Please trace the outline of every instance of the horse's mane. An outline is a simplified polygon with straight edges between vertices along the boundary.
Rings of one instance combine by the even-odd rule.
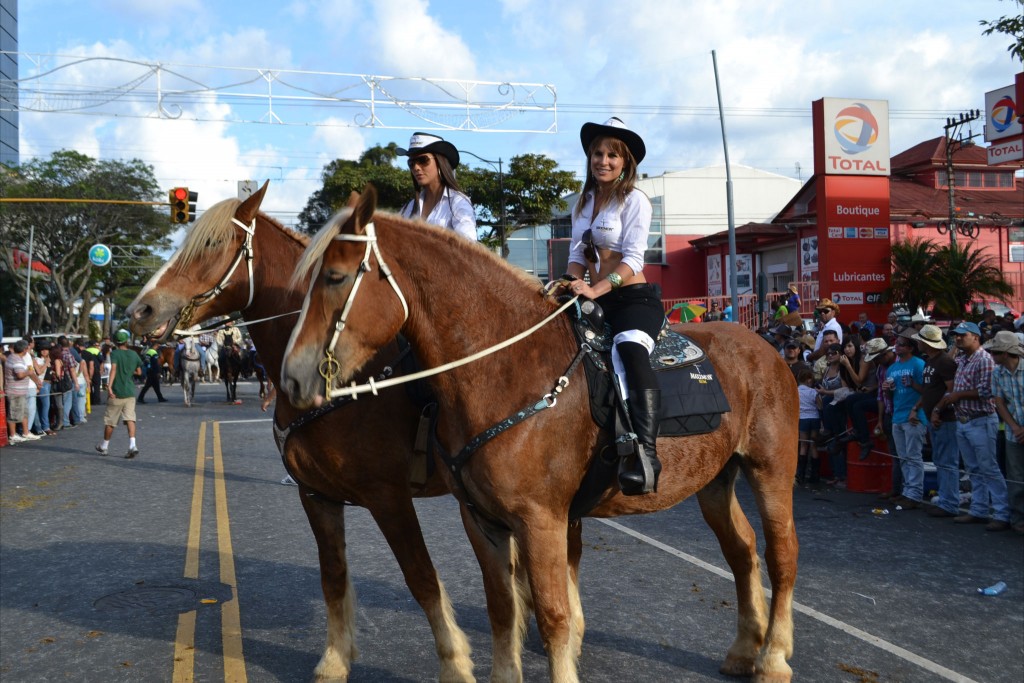
[[[231,240],[238,227],[231,221],[242,201],[236,198],[230,198],[217,203],[206,210],[193,226],[189,229],[183,242],[178,251],[178,262],[181,268],[186,268],[195,261],[203,257],[210,248]],[[275,219],[259,211],[260,217],[300,244],[304,249],[309,243],[309,237],[305,235],[285,227]]]
[[[408,219],[397,214],[381,211],[374,213],[374,220],[392,224],[400,228],[428,231],[437,238],[448,242],[452,249],[469,249],[478,252],[477,257],[489,259],[488,268],[491,275],[495,274],[493,269],[499,269],[506,277],[521,281],[525,285],[535,288],[540,284],[536,277],[502,259],[478,242],[470,242],[453,231],[438,227],[419,220]],[[297,265],[290,285],[294,287],[300,284],[318,263],[323,254],[351,215],[352,211],[351,207],[345,207],[332,216],[312,239],[304,254]]]

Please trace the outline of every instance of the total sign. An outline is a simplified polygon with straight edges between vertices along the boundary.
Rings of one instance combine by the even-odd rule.
[[[862,100],[831,98],[823,98],[813,103],[812,110],[814,122],[815,160],[815,172],[819,174],[838,175],[865,175],[888,176],[890,159],[888,115],[888,103],[884,100]]]

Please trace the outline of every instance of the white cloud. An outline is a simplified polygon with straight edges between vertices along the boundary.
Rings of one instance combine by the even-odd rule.
[[[368,26],[362,33],[367,42],[366,48],[376,52],[375,56],[381,66],[377,73],[392,75],[446,78],[475,78],[476,70],[473,56],[460,36],[443,27],[440,21],[431,16],[428,3],[424,0],[376,0],[373,4],[372,26]]]

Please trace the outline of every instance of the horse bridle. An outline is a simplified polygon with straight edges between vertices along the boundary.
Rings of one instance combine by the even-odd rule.
[[[409,310],[406,300],[395,278],[384,260],[379,248],[374,223],[369,221],[364,227],[364,235],[342,234],[335,236],[334,241],[365,242],[365,250],[349,294],[334,328],[334,332],[326,348],[325,357],[318,366],[319,373],[325,380],[325,397],[331,398],[331,387],[335,378],[340,374],[340,364],[334,356],[333,350],[342,332],[347,324],[347,319],[364,275],[372,269],[370,262],[371,254],[376,256],[380,269],[396,294],[403,307],[403,324],[408,320]],[[318,274],[322,266],[322,257],[317,269]],[[303,310],[308,303],[308,296]]]
[[[194,296],[179,312],[177,324],[169,327],[188,328],[191,324],[195,309],[207,303],[224,291],[229,281],[243,258],[245,258],[248,272],[249,295],[247,303],[241,310],[245,310],[252,304],[254,297],[254,286],[253,269],[254,251],[253,240],[255,231],[256,221],[255,215],[248,227],[236,218],[232,216],[231,221],[245,232],[245,238],[227,272],[215,286],[203,293]]]
[[[365,393],[377,394],[379,389],[410,382],[443,373],[480,359],[512,345],[531,335],[555,319],[570,307],[575,305],[580,296],[574,296],[534,326],[506,340],[466,357],[435,368],[381,381],[369,377],[366,384],[360,386],[354,381],[347,387],[332,390],[332,384],[340,373],[340,364],[334,356],[333,350],[347,323],[347,319],[363,276],[371,267],[369,261],[372,252],[376,256],[381,270],[402,304],[404,313],[403,324],[408,319],[409,309],[405,297],[384,260],[378,247],[374,224],[370,222],[365,227],[365,235],[337,235],[332,239],[340,241],[366,242],[366,247],[354,283],[338,320],[335,324],[335,330],[325,351],[325,357],[318,366],[319,374],[325,379],[325,399],[330,400],[343,397],[357,398],[358,394]],[[542,402],[551,408],[556,404],[558,395],[569,385],[567,375],[559,377],[550,393],[542,397]],[[309,300],[308,295],[302,311],[305,315]],[[322,257],[316,272],[322,268]]]

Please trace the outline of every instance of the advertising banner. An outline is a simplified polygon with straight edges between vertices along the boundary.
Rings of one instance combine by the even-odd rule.
[[[984,139],[989,142],[1022,135],[1024,128],[1019,119],[1021,113],[1015,100],[1015,86],[1011,84],[997,90],[985,93],[985,110],[986,122]]]
[[[842,321],[846,322],[862,309],[877,318],[882,312],[880,307],[883,292],[889,287],[891,278],[891,260],[889,182],[886,177],[827,176],[819,179],[818,208],[820,241],[818,251],[820,264],[817,278],[822,296],[828,296],[842,307]]]
[[[709,254],[707,257],[707,270],[708,278],[707,287],[709,296],[722,296],[723,292],[723,283],[721,262],[721,256],[717,254]]]
[[[888,105],[886,100],[862,100],[831,98],[823,98],[812,103],[812,114],[814,129],[815,174],[888,176],[890,160]]]

